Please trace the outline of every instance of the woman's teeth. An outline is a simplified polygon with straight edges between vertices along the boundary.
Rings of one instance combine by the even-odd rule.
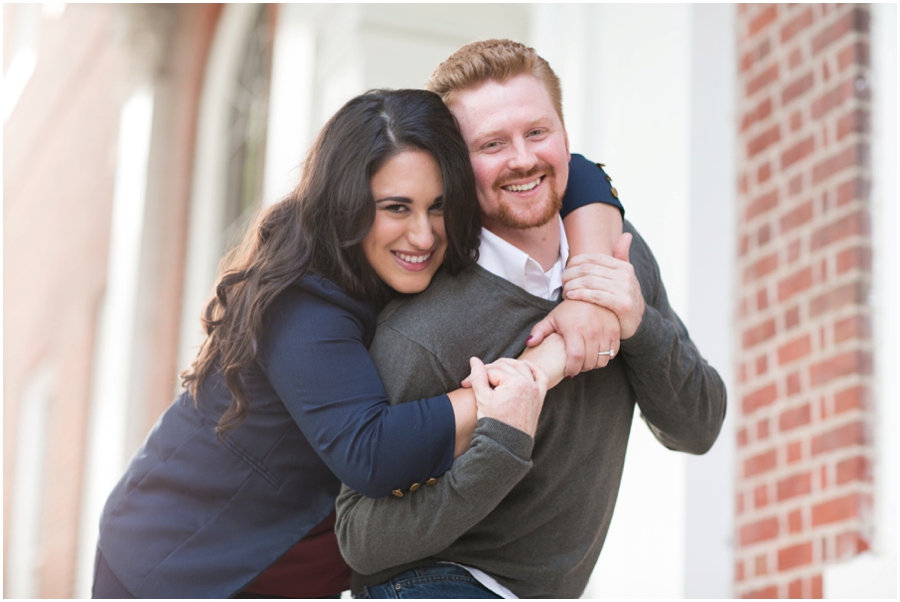
[[[538,178],[533,181],[529,183],[517,185],[511,185],[502,187],[513,192],[522,192],[531,190],[537,186],[540,182],[542,178]]]
[[[405,253],[396,252],[396,255],[405,261],[412,263],[421,263],[425,261],[431,257],[431,252],[425,255],[415,256],[404,254]]]

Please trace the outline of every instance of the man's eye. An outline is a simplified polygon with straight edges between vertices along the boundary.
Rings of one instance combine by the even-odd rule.
[[[530,131],[528,135],[533,137],[534,136],[538,136],[544,133],[544,129],[537,129]]]
[[[485,144],[482,148],[485,149],[492,149],[497,148],[500,146],[500,142],[494,141],[495,142],[490,142]]]

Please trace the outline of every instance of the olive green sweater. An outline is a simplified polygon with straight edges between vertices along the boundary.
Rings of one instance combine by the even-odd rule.
[[[621,344],[620,352],[608,366],[564,381],[548,393],[534,440],[523,432],[493,419],[479,419],[472,446],[435,485],[373,501],[345,487],[337,500],[337,533],[343,555],[354,571],[353,591],[385,581],[404,570],[439,559],[482,569],[520,597],[576,598],[582,594],[606,537],[617,496],[635,404],[658,440],[671,449],[700,454],[712,447],[725,415],[725,388],[717,373],[703,360],[668,303],[656,262],[645,243],[626,221],[626,230],[635,233],[630,255],[646,302],[645,314],[635,335]],[[469,358],[476,355],[487,362],[520,354],[531,326],[555,306],[476,266],[453,278],[440,272],[425,292],[393,301],[381,314],[371,350],[391,400],[419,399],[455,389],[469,373]]]

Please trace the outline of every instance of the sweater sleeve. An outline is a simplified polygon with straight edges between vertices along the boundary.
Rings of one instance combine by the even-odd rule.
[[[726,393],[723,381],[715,370],[703,358],[692,341],[684,325],[669,305],[656,261],[646,244],[629,223],[625,230],[635,234],[630,255],[640,282],[645,301],[644,315],[636,333],[630,338],[621,342],[620,356],[624,360],[627,377],[636,394],[636,400],[643,418],[659,441],[669,449],[703,455],[715,442],[724,420],[726,405]]]
[[[567,187],[563,199],[561,214],[563,218],[576,209],[594,203],[603,203],[611,205],[619,209],[624,219],[625,212],[624,208],[614,192],[610,179],[599,164],[594,163],[579,154],[572,153],[569,165],[569,177]]]
[[[376,500],[366,498],[344,486],[336,501],[337,517],[335,529],[342,554],[349,565],[358,572],[367,575],[432,556],[445,549],[489,514],[532,467],[531,456],[534,440],[525,433],[491,418],[482,418],[478,422],[471,448],[454,462],[450,470],[435,484],[406,492],[403,498],[389,497]]]
[[[390,405],[379,375],[364,342],[365,324],[360,315],[303,290],[291,289],[282,294],[267,314],[264,334],[259,345],[259,364],[274,389],[311,445],[333,473],[343,482],[371,498],[383,497],[396,488],[405,488],[447,471],[452,461],[455,438],[455,423],[453,409],[446,394],[396,406]]]

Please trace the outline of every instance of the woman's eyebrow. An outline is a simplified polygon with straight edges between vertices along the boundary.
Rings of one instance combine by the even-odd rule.
[[[409,204],[413,203],[411,198],[400,196],[389,196],[374,200],[376,204],[378,204],[387,201]]]

